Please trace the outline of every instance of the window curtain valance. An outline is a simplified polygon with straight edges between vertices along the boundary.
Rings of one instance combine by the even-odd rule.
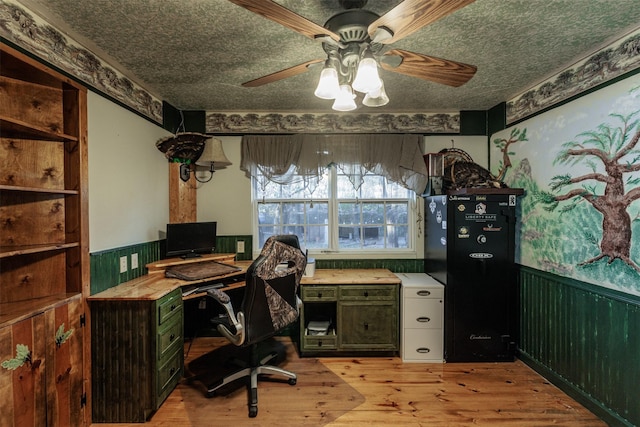
[[[420,145],[421,135],[359,134],[330,135],[298,134],[294,135],[247,135],[242,137],[241,156],[241,169],[249,176],[257,177],[261,175],[270,181],[282,184],[291,184],[303,181],[307,189],[312,193],[328,167],[334,164],[349,178],[355,189],[359,188],[366,172],[381,175],[421,195],[427,184],[427,171]]]

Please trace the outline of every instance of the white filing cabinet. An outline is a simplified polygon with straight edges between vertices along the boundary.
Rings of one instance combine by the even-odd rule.
[[[403,362],[442,363],[444,359],[443,354],[444,332],[444,286],[426,273],[395,273],[402,280],[401,295],[401,355]]]

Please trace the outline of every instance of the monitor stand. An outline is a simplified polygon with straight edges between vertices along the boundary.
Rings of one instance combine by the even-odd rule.
[[[201,257],[201,255],[197,253],[192,252],[181,256],[180,258],[185,259],[197,258]]]

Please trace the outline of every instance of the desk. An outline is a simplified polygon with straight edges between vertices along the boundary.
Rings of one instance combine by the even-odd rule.
[[[301,284],[301,298],[303,302],[300,319],[300,351],[302,355],[333,355],[387,353],[394,354],[398,351],[399,311],[399,292],[401,281],[397,276],[387,269],[328,269],[316,270],[313,277],[303,277]],[[315,335],[308,330],[309,320],[328,321],[330,325],[327,335]]]
[[[177,384],[183,372],[184,316],[182,293],[183,287],[221,280],[244,274],[251,261],[235,263],[233,254],[215,254],[187,260],[177,259],[163,260],[147,265],[148,274],[124,283],[87,298],[91,308],[92,346],[92,370],[93,422],[143,422],[155,412]],[[243,270],[227,275],[194,281],[188,281],[165,277],[164,270],[171,266],[211,260],[238,265]],[[223,289],[229,290],[245,286],[243,281],[239,281]],[[194,294],[189,298],[196,298],[200,295]]]

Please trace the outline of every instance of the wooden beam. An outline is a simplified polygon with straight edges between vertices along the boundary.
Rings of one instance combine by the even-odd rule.
[[[197,222],[197,216],[196,181],[192,173],[187,181],[182,181],[180,177],[180,163],[175,163],[171,162],[169,166],[169,219],[170,223],[174,223]]]

